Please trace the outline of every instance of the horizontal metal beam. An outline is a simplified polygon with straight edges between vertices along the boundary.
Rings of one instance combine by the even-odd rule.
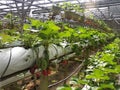
[[[93,8],[100,8],[105,7],[116,6],[120,5],[120,1],[119,3],[114,3],[102,4],[94,4],[94,5],[91,3],[82,4],[84,8],[90,8],[88,9]]]

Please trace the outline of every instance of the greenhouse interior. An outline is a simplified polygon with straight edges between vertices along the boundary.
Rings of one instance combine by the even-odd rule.
[[[120,90],[120,0],[0,0],[0,90]]]

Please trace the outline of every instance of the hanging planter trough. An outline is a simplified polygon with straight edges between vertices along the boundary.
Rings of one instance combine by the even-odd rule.
[[[2,80],[2,78],[6,77],[13,74],[27,69],[31,67],[35,62],[37,57],[34,50],[30,49],[26,49],[22,47],[14,47],[10,48],[0,49],[0,80]],[[68,53],[72,52],[71,48],[69,47],[71,46],[63,47],[59,46],[52,44],[50,44],[48,49],[49,51],[49,58],[50,60],[53,59],[60,57]],[[44,47],[42,46],[37,47],[39,48],[35,48],[37,49],[39,54],[39,58],[41,58],[42,57],[44,52]]]

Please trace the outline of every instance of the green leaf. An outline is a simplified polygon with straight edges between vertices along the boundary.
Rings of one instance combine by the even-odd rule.
[[[103,71],[99,69],[94,69],[92,73],[91,74],[86,76],[87,79],[92,79],[105,80],[109,80],[109,77],[103,73]]]
[[[2,33],[0,33],[0,37],[2,42],[4,43],[8,43],[13,41],[14,40],[14,36],[12,36]]]
[[[49,21],[45,23],[48,29],[50,29],[54,32],[60,30],[60,29],[61,28],[56,25],[55,24],[53,21]]]
[[[99,88],[97,89],[100,90],[116,90],[113,84],[101,84]]]
[[[79,83],[82,84],[88,84],[88,82],[84,80],[79,80]]]
[[[103,68],[104,70],[103,69],[104,73],[108,74],[111,73],[116,73],[118,72],[114,69],[107,68]]]
[[[40,21],[41,20],[30,19],[31,23],[31,27],[32,26],[36,27],[36,29],[40,29],[38,28],[40,27],[45,24]]]
[[[113,65],[117,63],[113,61],[115,57],[115,55],[114,54],[104,53],[102,54],[102,58],[99,59],[106,62],[108,62],[106,63]]]
[[[120,65],[116,65],[115,67],[115,71],[118,73],[120,73]]]
[[[63,31],[65,32],[60,32],[59,35],[61,38],[67,38],[71,36],[71,33],[68,31]]]
[[[58,32],[60,28],[59,27],[55,25],[55,23],[51,21],[48,21],[44,23],[42,30],[39,31],[39,37],[43,38],[41,39],[46,39],[50,40],[54,38],[54,39],[58,37],[58,33],[60,32]]]
[[[25,30],[29,30],[31,28],[30,24],[24,24],[23,29]]]
[[[60,87],[59,87],[55,90],[71,90],[73,89],[69,86],[62,86]]]

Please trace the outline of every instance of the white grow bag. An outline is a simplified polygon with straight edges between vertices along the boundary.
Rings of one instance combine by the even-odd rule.
[[[16,72],[24,70],[28,68],[34,64],[36,59],[36,57],[35,52],[31,49],[26,49],[22,47],[12,47],[14,48],[0,49],[0,78],[10,75]],[[71,52],[71,48],[70,47],[64,48],[51,44],[53,45],[49,45],[48,51],[49,49],[49,59],[55,59],[53,58],[58,57]],[[39,57],[42,57],[43,56],[44,48],[45,47],[41,46],[39,48],[38,46]]]

